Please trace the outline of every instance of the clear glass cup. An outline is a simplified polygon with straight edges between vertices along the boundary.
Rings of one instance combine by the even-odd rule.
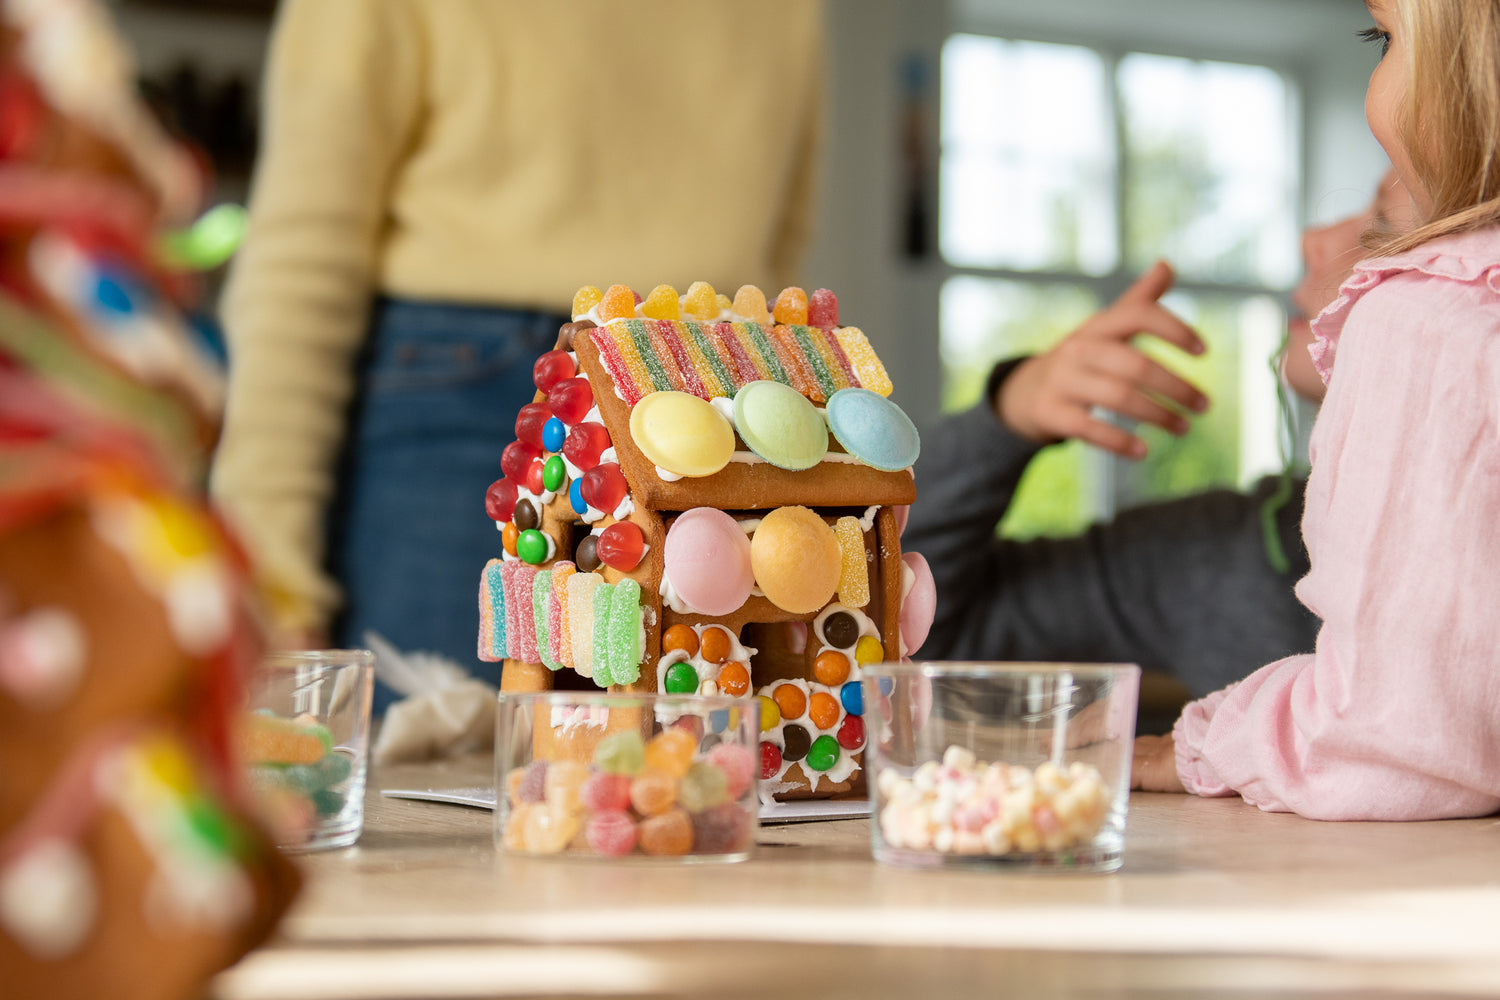
[[[501,692],[497,702],[495,844],[504,854],[693,862],[732,862],[747,859],[753,848],[758,821],[759,707],[754,700],[717,696],[556,691],[550,692]]]
[[[865,668],[863,680],[868,731],[866,753],[872,809],[872,849],[877,860],[898,865],[932,867],[949,865],[1105,872],[1119,869],[1122,859],[1140,671],[1136,665],[1112,664],[926,662],[877,664]]]
[[[251,678],[248,709],[238,736],[242,757],[249,769],[251,785],[276,834],[278,846],[288,850],[309,851],[354,845],[362,831],[364,795],[368,765],[374,658],[370,650],[333,650],[286,651],[267,655]]]

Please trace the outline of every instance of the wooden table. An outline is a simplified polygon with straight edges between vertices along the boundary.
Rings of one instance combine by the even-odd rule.
[[[754,859],[738,865],[613,864],[503,857],[492,849],[490,812],[456,806],[382,799],[377,788],[474,786],[488,779],[488,759],[386,769],[373,776],[364,836],[355,848],[304,857],[308,884],[276,940],[218,979],[217,1000],[500,996],[761,997],[1363,997],[1500,996],[1500,819],[1412,824],[1329,824],[1261,812],[1237,800],[1137,794],[1131,801],[1124,869],[1110,876],[907,870],[876,865],[869,856],[867,820],[764,827]]]

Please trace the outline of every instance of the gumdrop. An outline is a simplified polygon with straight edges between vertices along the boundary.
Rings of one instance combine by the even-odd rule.
[[[730,298],[726,295],[720,293],[715,295],[715,301],[719,314],[723,314],[731,310],[732,304]]]
[[[836,295],[827,288],[814,291],[808,301],[808,324],[823,329],[833,329],[838,327],[838,303]]]
[[[709,750],[706,760],[725,774],[727,784],[726,791],[731,799],[738,799],[749,790],[755,778],[755,761],[753,752],[746,747],[735,743],[722,743]]]
[[[766,324],[770,319],[764,294],[757,286],[746,284],[737,291],[731,307],[732,311],[748,322]]]
[[[746,849],[750,846],[752,826],[749,814],[744,808],[735,802],[724,802],[692,815],[694,851],[703,854],[722,854],[735,853]]]
[[[597,812],[588,819],[584,833],[587,844],[594,853],[606,856],[621,856],[629,854],[634,850],[637,840],[636,824],[623,809]]]
[[[840,712],[838,700],[832,695],[826,692],[819,691],[813,693],[809,701],[808,715],[811,721],[821,730],[828,730],[838,723]]]
[[[547,761],[533,761],[522,771],[522,777],[517,786],[516,793],[519,801],[527,803],[538,803],[545,800],[545,785],[548,766]]]
[[[699,812],[728,800],[728,779],[721,769],[705,761],[698,761],[693,763],[681,780],[678,790],[678,803],[691,812]]]
[[[667,668],[664,680],[664,688],[667,693],[676,694],[690,694],[697,692],[699,681],[697,670],[688,662],[677,662]]]
[[[642,304],[642,314],[649,319],[676,321],[681,315],[678,294],[672,286],[664,284],[656,286]]]
[[[598,537],[596,551],[601,562],[614,569],[628,573],[639,564],[644,553],[645,541],[640,528],[632,522],[620,521],[606,527]]]
[[[662,639],[663,653],[679,650],[683,650],[689,657],[696,655],[699,649],[699,642],[697,634],[690,626],[683,624],[679,624],[669,627],[664,633]]]
[[[760,745],[760,776],[762,780],[771,780],[778,774],[783,762],[783,757],[780,749],[775,744],[763,740]]]
[[[506,477],[517,483],[524,483],[533,460],[539,458],[541,454],[540,448],[518,440],[507,445],[501,454],[501,469]]]
[[[580,807],[580,789],[589,776],[588,769],[583,765],[574,761],[556,761],[548,768],[544,784],[544,797],[548,804],[567,811],[577,811]]]
[[[842,652],[832,649],[825,649],[816,657],[813,668],[814,678],[817,682],[831,687],[843,684],[848,679],[850,668],[849,658]]]
[[[540,452],[544,445],[543,427],[553,414],[546,402],[532,402],[521,407],[515,422],[515,430],[517,439],[532,446]]]
[[[594,813],[628,809],[630,803],[631,778],[627,775],[604,772],[594,772],[584,781],[579,790],[579,800],[584,808]]]
[[[531,804],[516,804],[510,809],[505,825],[502,844],[505,850],[520,852],[525,850],[524,836],[527,816],[530,811],[542,807]]]
[[[673,721],[671,725],[690,734],[696,743],[701,740],[705,732],[704,721],[700,716],[689,714],[684,715]]]
[[[618,463],[602,463],[587,471],[582,478],[582,497],[591,507],[606,513],[615,511],[628,493],[628,485]]]
[[[637,299],[632,289],[625,285],[617,284],[607,288],[598,305],[598,312],[601,322],[622,318],[634,317]]]
[[[638,829],[638,843],[643,853],[655,856],[681,856],[689,853],[693,846],[693,826],[688,813],[681,809],[674,808],[642,821]]]
[[[730,661],[720,669],[717,680],[720,689],[723,694],[735,697],[739,697],[748,693],[750,682],[749,672],[745,665],[736,661]]]
[[[568,433],[560,451],[577,469],[585,472],[597,465],[601,454],[613,444],[609,434],[604,425],[591,421],[576,424]]]
[[[527,810],[522,835],[525,850],[536,853],[551,854],[559,853],[564,850],[579,830],[580,824],[578,817],[563,809],[548,805]]]
[[[561,380],[573,377],[577,371],[575,362],[567,351],[556,349],[541,354],[533,364],[533,382],[542,393],[548,393]]]
[[[706,282],[696,280],[689,287],[683,301],[683,307],[688,317],[698,320],[711,320],[717,318],[719,311],[714,288]]]
[[[681,729],[666,728],[652,738],[645,747],[645,762],[648,769],[658,769],[676,777],[686,774],[692,762],[697,746],[697,741],[691,734]]]
[[[602,293],[595,286],[584,286],[575,293],[572,305],[572,316],[576,318],[583,316],[602,300]]]
[[[676,775],[648,767],[635,776],[630,785],[630,801],[636,812],[644,816],[654,816],[671,808],[676,804],[678,783]]]
[[[644,742],[640,734],[632,729],[608,735],[601,739],[595,750],[593,762],[602,771],[615,774],[632,775],[639,773],[644,765]]]
[[[502,523],[511,521],[518,499],[518,490],[516,484],[508,478],[502,478],[492,483],[486,491],[485,500],[486,513],[494,521]]]
[[[593,406],[593,397],[592,390],[587,379],[580,376],[562,380],[555,385],[549,395],[547,404],[553,414],[570,427],[583,420]]]
[[[774,305],[773,314],[775,321],[778,325],[806,325],[808,321],[808,301],[804,290],[798,287],[788,287],[779,294]]]
[[[542,430],[542,445],[545,450],[556,453],[561,453],[568,431],[562,421],[554,416],[549,418]]]

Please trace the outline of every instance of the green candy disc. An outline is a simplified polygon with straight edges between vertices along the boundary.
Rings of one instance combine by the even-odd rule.
[[[806,755],[805,761],[806,765],[815,771],[822,772],[827,771],[836,765],[840,757],[841,751],[836,739],[832,735],[824,734],[814,740]]]
[[[537,565],[547,560],[549,546],[547,536],[537,529],[527,529],[519,534],[516,543],[516,551],[519,558],[528,564]]]
[[[546,460],[543,469],[543,485],[547,491],[558,492],[565,479],[565,468],[563,458],[559,455],[554,455]]]
[[[824,420],[812,403],[796,390],[779,382],[762,380],[749,383],[736,392],[733,403],[735,429],[753,453],[772,465],[792,471],[800,471],[813,467],[823,460],[828,448],[829,430]]]

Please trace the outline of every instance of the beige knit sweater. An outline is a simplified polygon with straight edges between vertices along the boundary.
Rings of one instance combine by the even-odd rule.
[[[324,517],[372,294],[566,311],[577,287],[624,282],[639,290],[702,279],[729,293],[747,281],[773,291],[788,283],[807,238],[822,104],[823,19],[819,0],[285,0],[274,30],[267,74],[265,130],[253,188],[249,234],[232,271],[222,310],[231,352],[230,390],[224,433],[214,470],[213,491],[277,593],[282,627],[321,628],[338,604],[338,590],[322,571]]]

